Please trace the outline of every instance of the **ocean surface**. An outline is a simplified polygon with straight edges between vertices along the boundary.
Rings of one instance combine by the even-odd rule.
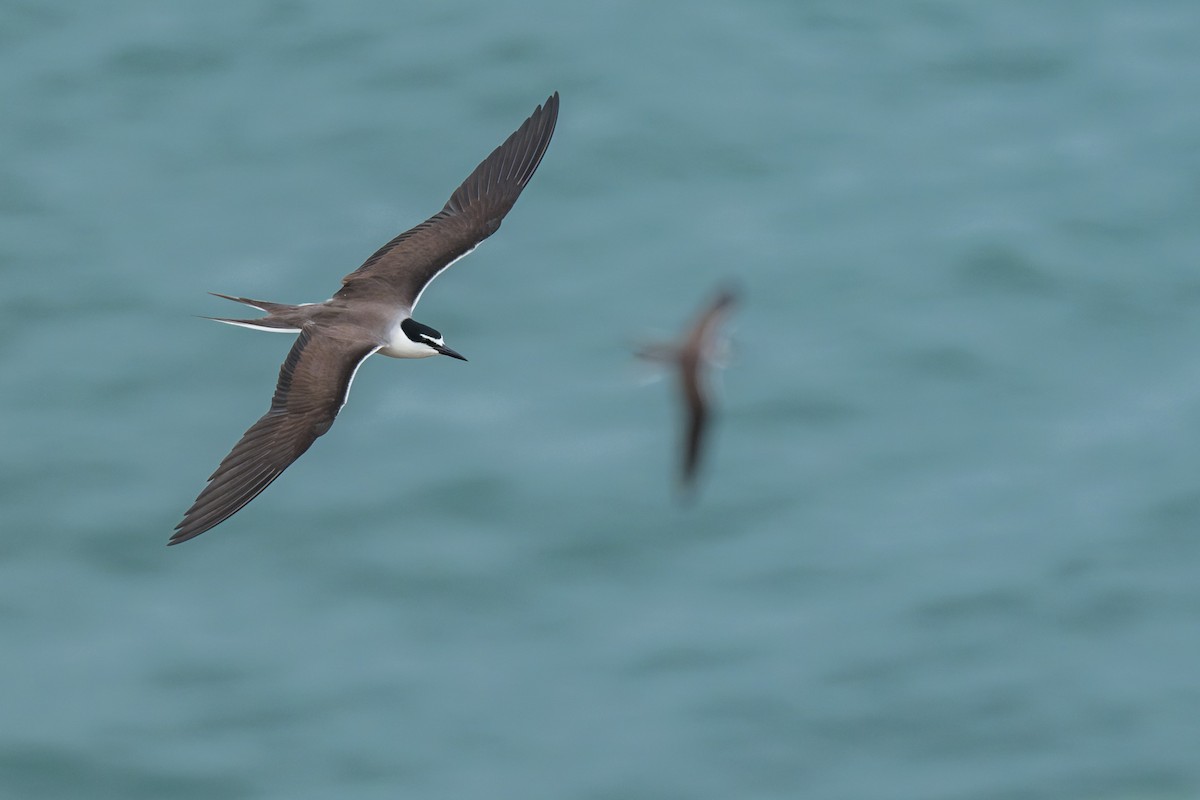
[[[304,1],[8,0],[0,19],[0,798],[245,799],[392,798],[1166,800],[1200,797],[1200,9],[1193,0],[968,3],[949,0],[638,3]],[[245,510],[193,542],[163,546],[217,462],[266,407],[290,340],[203,321],[239,311],[208,290],[285,302],[321,301],[380,244],[438,210],[461,179],[555,89],[562,93],[558,131],[540,168],[499,233],[432,285],[416,314],[471,361],[369,359],[334,429]],[[629,356],[640,341],[677,335],[725,280],[741,285],[714,435],[695,503],[675,494],[680,424],[673,389]]]

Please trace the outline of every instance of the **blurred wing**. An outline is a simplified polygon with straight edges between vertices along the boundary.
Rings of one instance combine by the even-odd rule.
[[[726,317],[736,301],[736,294],[731,287],[721,290],[689,331],[679,354],[680,369],[686,414],[682,476],[683,488],[688,489],[693,486],[700,462],[705,436],[710,423],[711,405],[705,385],[706,371],[711,354],[713,340],[721,323]]]
[[[702,382],[704,377],[701,373],[702,359],[692,359],[688,358],[681,363],[681,373],[686,411],[686,418],[684,434],[684,452],[681,479],[682,486],[687,490],[693,486],[700,461],[704,439],[709,419],[709,404]]]
[[[722,323],[728,315],[736,301],[737,297],[734,291],[730,288],[722,289],[697,320],[689,332],[684,345],[684,350],[695,350],[703,359],[712,356],[710,352],[712,341]]]
[[[382,293],[410,310],[415,307],[423,290],[437,275],[496,231],[539,165],[554,132],[559,106],[557,91],[541,106],[500,146],[487,157],[456,190],[441,211],[426,221],[399,235],[382,247],[354,272],[345,277],[336,298],[355,298],[365,293],[377,297]]]
[[[222,461],[178,526],[168,544],[177,544],[199,535],[232,516],[266,488],[320,436],[327,432],[345,402],[356,370],[367,357],[380,348],[377,344],[314,336],[311,328],[305,328],[300,334],[282,366],[270,410],[253,425]]]

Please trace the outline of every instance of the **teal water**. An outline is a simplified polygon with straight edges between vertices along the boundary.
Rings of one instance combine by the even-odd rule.
[[[1189,0],[976,3],[938,2],[471,3],[8,2],[0,19],[0,798],[1200,798],[1200,35],[1200,7]],[[218,460],[266,406],[289,340],[197,320],[232,310],[207,290],[292,302],[319,301],[382,242],[437,210],[469,170],[555,88],[563,95],[558,131],[540,170],[498,234],[429,289],[418,314],[472,361],[368,361],[335,428],[261,497],[224,525],[177,549],[164,542]],[[734,276],[745,289],[700,503],[682,509],[672,497],[676,425],[667,382],[646,384],[629,346],[680,329],[719,281]]]

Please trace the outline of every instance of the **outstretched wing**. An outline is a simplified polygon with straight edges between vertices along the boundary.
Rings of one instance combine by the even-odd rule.
[[[559,97],[556,91],[543,106],[539,105],[528,119],[481,163],[452,195],[442,210],[424,222],[394,238],[375,253],[358,269],[344,278],[342,287],[334,298],[351,299],[367,295],[377,299],[382,295],[412,311],[424,288],[442,271],[496,231],[539,165],[554,132],[559,106]]]
[[[685,358],[681,364],[681,377],[685,406],[684,452],[681,476],[681,486],[686,492],[693,487],[700,460],[705,435],[709,420],[709,403],[703,383],[704,379],[701,361]]]
[[[713,342],[721,323],[728,314],[736,301],[736,291],[731,286],[722,289],[690,329],[679,352],[680,374],[686,414],[682,484],[688,490],[694,483],[700,460],[706,432],[709,425],[711,404],[709,400],[705,374],[712,354]]]
[[[729,314],[737,300],[737,294],[733,286],[727,286],[719,292],[695,322],[689,331],[683,345],[684,350],[694,351],[704,358],[711,356],[713,341],[717,334],[720,326]]]
[[[176,529],[168,544],[177,544],[199,535],[230,517],[260,493],[311,446],[315,439],[327,432],[345,402],[355,373],[362,361],[379,349],[379,344],[315,335],[309,326],[301,332],[282,366],[270,410],[253,425],[222,461]]]

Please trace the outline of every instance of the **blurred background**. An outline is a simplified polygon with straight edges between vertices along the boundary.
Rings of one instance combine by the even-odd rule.
[[[1200,798],[1200,8],[1191,0],[963,3],[954,0],[646,3],[308,1],[8,0],[0,13],[0,796],[16,798]],[[499,233],[427,291],[418,314],[471,361],[370,359],[333,431],[242,513],[197,540],[169,550],[164,542],[219,460],[267,406],[289,340],[198,320],[238,311],[209,290],[287,302],[320,301],[383,242],[438,210],[458,183],[554,89],[563,95],[558,130],[540,169]],[[670,381],[650,382],[628,353],[641,340],[675,335],[727,277],[745,289],[699,502],[683,507],[674,495],[679,425]]]

